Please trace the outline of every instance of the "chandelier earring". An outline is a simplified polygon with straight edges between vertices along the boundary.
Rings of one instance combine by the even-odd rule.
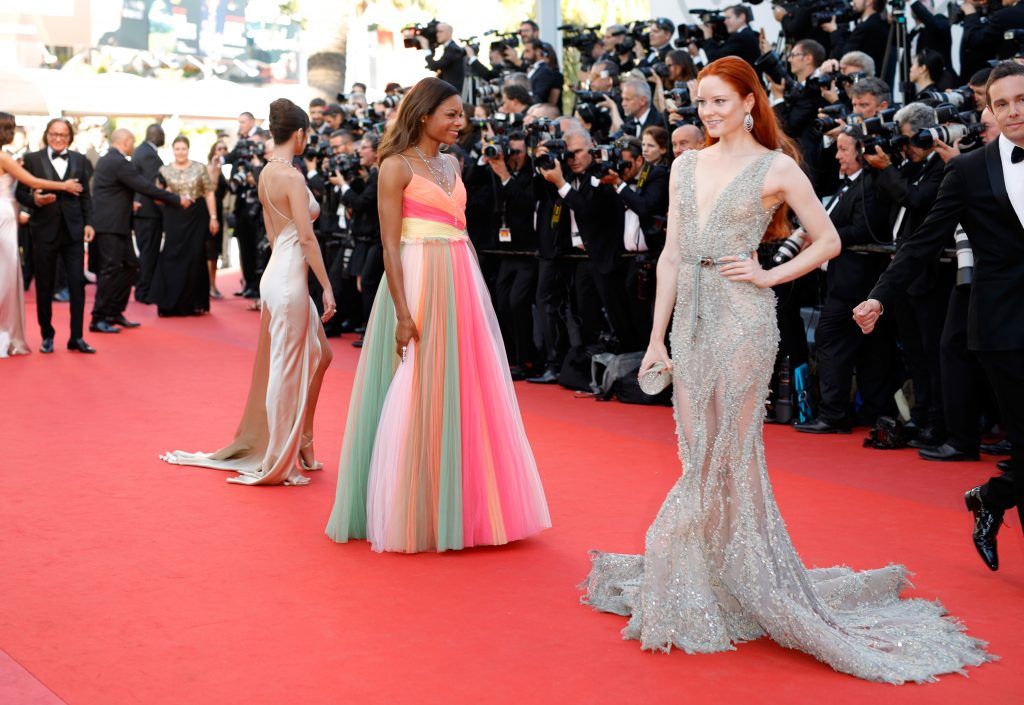
[[[744,129],[748,132],[752,131],[754,127],[754,120],[751,113],[747,112],[744,117],[743,124]]]

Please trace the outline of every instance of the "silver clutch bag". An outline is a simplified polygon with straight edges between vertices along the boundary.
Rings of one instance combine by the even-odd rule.
[[[638,377],[639,386],[644,393],[648,395],[653,396],[658,394],[668,387],[671,382],[671,374],[667,367],[659,361],[643,374]]]

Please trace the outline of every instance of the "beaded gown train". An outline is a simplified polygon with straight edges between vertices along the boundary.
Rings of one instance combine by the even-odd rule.
[[[675,419],[682,472],[647,532],[643,556],[594,552],[584,600],[597,610],[630,616],[622,637],[639,640],[643,649],[669,651],[673,646],[692,654],[732,650],[734,644],[767,635],[782,646],[803,651],[841,671],[866,679],[893,683],[933,681],[936,676],[989,660],[984,643],[968,636],[937,602],[898,597],[907,584],[907,570],[899,564],[862,572],[843,567],[807,569],[796,552],[776,505],[766,467],[762,434],[764,406],[779,340],[773,291],[724,279],[713,260],[756,250],[773,215],[760,206],[763,181],[775,153],[767,153],[745,166],[713,203],[703,226],[698,219],[695,182],[696,151],[689,151],[677,161],[676,222],[680,261],[671,338]]]

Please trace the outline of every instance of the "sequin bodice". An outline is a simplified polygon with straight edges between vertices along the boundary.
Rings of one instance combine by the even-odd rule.
[[[203,198],[205,194],[215,189],[206,166],[196,161],[192,161],[184,168],[179,168],[174,164],[162,166],[159,172],[168,190],[180,196],[186,196],[194,201]]]

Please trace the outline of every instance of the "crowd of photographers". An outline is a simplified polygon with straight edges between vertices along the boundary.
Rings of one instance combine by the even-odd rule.
[[[848,432],[854,425],[878,426],[877,444],[911,442],[929,460],[978,458],[983,430],[999,420],[979,376],[966,346],[966,306],[971,276],[971,248],[962,233],[918,277],[885,325],[864,336],[851,318],[850,309],[866,298],[900,242],[924,218],[937,194],[945,162],[998,136],[995,121],[984,109],[986,76],[998,60],[1024,60],[1024,2],[963,3],[959,17],[946,17],[925,0],[906,5],[875,0],[800,0],[773,6],[784,32],[772,45],[753,26],[750,6],[734,5],[721,12],[696,11],[702,24],[677,26],[667,18],[606,27],[560,26],[565,47],[579,51],[574,81],[565,80],[554,47],[540,40],[537,23],[524,21],[517,32],[457,41],[450,25],[436,21],[406,29],[405,46],[424,51],[426,66],[461,90],[469,119],[464,136],[453,150],[463,165],[468,227],[494,300],[514,378],[596,391],[590,363],[599,355],[643,351],[651,329],[656,261],[665,242],[670,162],[685,150],[702,148],[705,138],[693,100],[699,66],[726,54],[743,57],[761,74],[784,129],[801,147],[803,164],[842,238],[843,252],[824,269],[776,290],[782,343],[769,416],[809,433]],[[377,140],[396,112],[404,90],[394,83],[374,102],[360,84],[331,104],[317,99],[309,107],[316,132],[301,165],[323,210],[317,226],[339,309],[328,334],[361,330],[384,271],[375,193]],[[256,131],[240,140],[228,158],[235,164],[236,226],[245,282],[258,282],[260,227],[251,168],[258,169],[260,134]],[[803,236],[797,223],[791,239],[762,246],[759,257],[767,268],[796,254]],[[897,416],[898,391],[912,379],[907,428],[886,438],[881,420]],[[957,71],[951,56],[951,23],[964,25]],[[643,397],[630,389],[618,388],[619,397]]]

